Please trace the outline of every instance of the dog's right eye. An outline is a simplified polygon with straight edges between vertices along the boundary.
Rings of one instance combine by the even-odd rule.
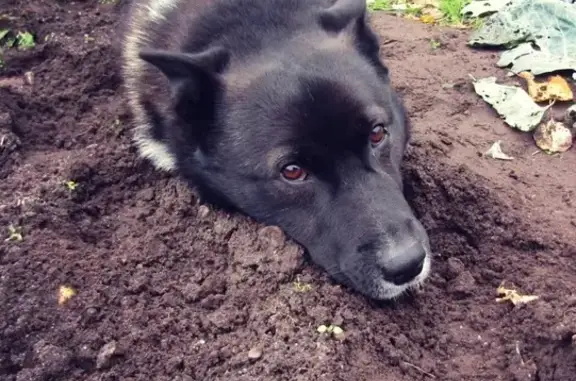
[[[370,137],[370,141],[373,146],[376,146],[380,144],[385,138],[387,134],[387,132],[385,128],[382,124],[378,124],[371,130]]]
[[[301,167],[295,164],[290,164],[283,167],[281,172],[283,177],[287,180],[290,181],[302,181],[306,179],[308,175],[306,171]]]

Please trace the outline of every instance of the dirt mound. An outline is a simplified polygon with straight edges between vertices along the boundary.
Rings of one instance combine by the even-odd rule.
[[[95,1],[77,3],[31,0],[24,5],[14,0],[0,7],[0,14],[10,16],[10,28],[32,30],[40,43],[32,51],[7,51],[0,79],[0,130],[5,143],[0,148],[0,227],[8,238],[8,227],[21,228],[22,240],[0,241],[0,379],[5,380],[235,380],[444,380],[573,381],[576,373],[576,230],[574,204],[576,154],[572,151],[560,158],[534,154],[531,138],[511,132],[471,90],[466,75],[504,74],[493,68],[494,54],[467,50],[463,33],[432,28],[386,16],[375,16],[375,23],[383,38],[384,57],[392,69],[396,86],[403,92],[415,127],[415,139],[405,167],[406,194],[430,233],[434,254],[434,273],[425,288],[394,303],[373,303],[335,284],[303,258],[300,247],[241,216],[231,216],[198,204],[192,192],[176,179],[157,173],[136,157],[129,140],[115,52],[120,4],[108,5]],[[497,288],[503,280],[525,293],[539,295],[541,299],[520,307],[495,302]],[[518,157],[513,163],[490,161],[477,156],[495,140],[504,140],[510,153]],[[316,331],[319,325],[340,325],[345,331],[344,341]],[[64,305],[58,305],[58,288],[66,284],[79,292]],[[32,84],[22,79],[27,71],[34,73]]]

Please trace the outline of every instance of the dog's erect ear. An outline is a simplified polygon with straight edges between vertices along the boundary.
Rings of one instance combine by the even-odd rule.
[[[332,32],[339,32],[342,30],[352,22],[363,17],[366,11],[366,0],[336,0],[336,2],[330,7],[321,11],[318,16],[318,19],[322,27],[326,30]]]
[[[226,68],[230,59],[230,54],[228,50],[220,47],[213,47],[199,53],[187,53],[148,49],[142,49],[139,54],[140,58],[159,69],[168,79],[172,92],[174,110],[180,118],[190,122],[194,120],[209,118],[219,91],[221,87],[221,82],[219,76]]]
[[[140,58],[153,65],[159,69],[172,82],[179,82],[183,80],[190,80],[197,76],[214,75],[220,74],[224,70],[228,63],[230,58],[230,54],[228,50],[220,47],[213,47],[199,53],[185,53],[151,49],[142,49],[139,54]]]

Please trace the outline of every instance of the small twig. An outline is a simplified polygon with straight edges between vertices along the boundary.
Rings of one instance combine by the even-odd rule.
[[[384,40],[381,45],[388,45],[393,44],[399,41],[392,39],[387,39],[389,40]]]
[[[402,361],[404,364],[416,370],[433,379],[436,379],[436,376],[430,373],[415,365],[405,361]]]
[[[516,341],[515,346],[516,352],[518,355],[520,359],[520,361],[523,367],[525,364],[525,363],[522,356],[520,350],[519,343],[520,342]]]

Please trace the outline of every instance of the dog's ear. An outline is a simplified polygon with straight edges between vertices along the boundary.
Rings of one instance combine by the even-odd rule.
[[[333,5],[319,12],[318,16],[318,20],[322,28],[327,31],[333,33],[340,33],[350,25],[354,25],[352,30],[355,40],[355,44],[360,53],[368,58],[384,81],[389,81],[387,68],[379,59],[380,49],[378,36],[374,33],[369,24],[369,17],[366,11],[366,0],[336,0]]]
[[[205,108],[212,108],[216,97],[221,86],[219,75],[226,69],[230,59],[230,52],[222,47],[213,47],[199,53],[188,53],[174,52],[162,50],[142,49],[139,54],[140,58],[154,66],[162,72],[168,80],[172,91],[173,105],[178,116],[187,121],[197,116],[199,112],[204,113],[209,111]]]
[[[330,7],[319,12],[318,17],[319,22],[322,28],[330,32],[339,32],[354,21],[363,17],[366,11],[366,0],[336,0],[336,2]]]

